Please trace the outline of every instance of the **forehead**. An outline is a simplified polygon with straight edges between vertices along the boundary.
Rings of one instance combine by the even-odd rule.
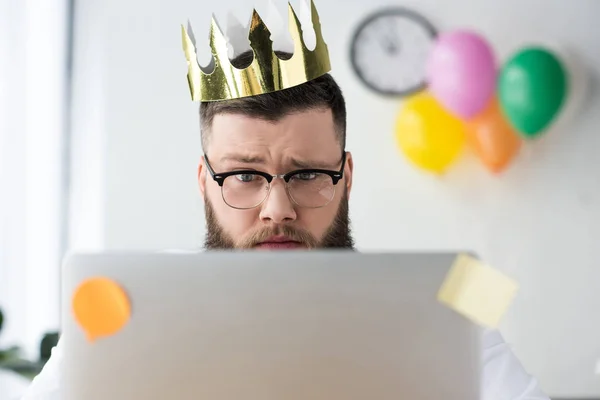
[[[307,153],[318,157],[320,153],[326,158],[332,151],[339,152],[339,145],[332,113],[330,109],[316,109],[289,114],[276,121],[269,121],[240,114],[227,113],[215,115],[210,132],[209,148],[211,153],[221,153],[234,150],[241,150],[247,152],[267,152],[274,156],[279,152],[291,152],[300,155]]]

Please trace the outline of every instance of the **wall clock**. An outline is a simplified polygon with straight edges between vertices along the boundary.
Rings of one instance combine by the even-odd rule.
[[[425,76],[425,65],[431,47],[437,35],[437,31],[429,21],[417,13],[405,8],[393,7],[380,10],[368,16],[360,22],[352,37],[350,51],[350,59],[353,70],[361,81],[369,88],[379,94],[390,96],[406,96],[424,89],[426,85]]]

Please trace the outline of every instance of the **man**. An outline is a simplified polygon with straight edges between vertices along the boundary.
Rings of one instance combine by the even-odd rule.
[[[193,96],[202,100],[200,107],[202,146],[205,154],[199,165],[198,182],[205,201],[206,229],[205,247],[209,250],[238,248],[264,250],[332,248],[354,249],[348,210],[354,164],[351,153],[345,150],[346,134],[346,110],[344,97],[335,80],[327,73],[320,73],[302,83],[280,89],[269,89],[267,84],[256,94],[246,95],[232,94],[232,87],[206,89],[211,80],[202,81],[201,72],[190,67],[190,86]],[[526,373],[498,332],[489,331],[484,340],[483,380],[483,400],[547,400],[534,379]],[[43,371],[33,382],[23,400],[61,400],[59,380],[62,352],[60,342]],[[253,54],[249,51],[230,62],[241,69],[254,65],[264,77],[274,72],[263,65],[253,64]],[[257,88],[239,76],[231,77],[240,81],[236,88]],[[317,54],[319,47],[320,27],[315,26],[317,37]],[[251,29],[260,30],[260,24],[253,20]],[[278,54],[283,59],[290,59],[290,54]],[[219,65],[230,61],[222,58]],[[303,64],[311,63],[307,56]]]

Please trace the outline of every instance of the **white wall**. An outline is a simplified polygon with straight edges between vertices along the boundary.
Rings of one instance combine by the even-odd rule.
[[[0,348],[16,345],[23,349],[25,358],[38,359],[40,342],[44,334],[59,328],[59,270],[62,241],[64,152],[66,76],[68,45],[68,2],[64,0],[28,0],[18,2],[0,1],[0,305],[6,318],[0,338]]]
[[[408,0],[397,4],[413,7],[433,20],[439,29],[470,26],[484,32],[502,56],[514,49],[515,38],[550,39],[569,46],[582,57],[594,76],[592,96],[584,113],[560,135],[549,137],[528,150],[503,177],[493,178],[468,156],[444,179],[433,179],[412,168],[396,150],[391,127],[402,102],[376,97],[354,78],[348,59],[348,47],[353,28],[365,14],[390,1],[347,1],[319,0],[317,4],[332,57],[333,72],[346,94],[349,112],[348,149],[354,153],[356,168],[355,185],[350,204],[357,243],[362,250],[417,250],[470,249],[519,280],[522,290],[503,325],[503,331],[528,369],[539,378],[546,391],[554,396],[600,396],[600,376],[594,376],[595,363],[600,357],[600,323],[596,316],[600,307],[600,271],[593,245],[600,239],[600,125],[598,79],[600,75],[600,36],[595,32],[600,5],[596,0],[534,0],[476,1]],[[204,1],[176,0],[106,0],[102,2],[78,2],[78,34],[75,132],[79,137],[80,159],[74,174],[79,202],[73,225],[74,247],[140,248],[151,249],[200,246],[204,232],[202,205],[196,185],[196,166],[201,153],[198,131],[197,104],[191,103],[186,82],[186,64],[181,47],[180,24],[191,18],[198,39],[205,39],[211,11],[223,19],[230,8],[246,22],[252,5],[246,0],[214,2],[209,8]],[[342,8],[348,17],[339,17]]]

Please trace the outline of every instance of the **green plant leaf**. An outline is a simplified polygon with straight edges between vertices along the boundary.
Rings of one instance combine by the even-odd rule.
[[[59,332],[50,332],[45,334],[40,344],[40,362],[44,362],[48,361],[51,355],[51,351],[57,344],[59,340]]]
[[[20,348],[16,346],[13,346],[9,348],[4,350],[0,350],[0,365],[5,362],[8,362],[19,358],[21,352]]]

